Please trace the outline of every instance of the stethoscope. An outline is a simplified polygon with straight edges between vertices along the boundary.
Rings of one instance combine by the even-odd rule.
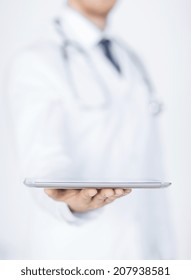
[[[90,70],[95,78],[100,88],[103,93],[105,102],[99,105],[99,109],[103,109],[109,105],[111,100],[110,92],[102,76],[100,75],[87,51],[74,41],[70,41],[66,36],[62,28],[61,23],[59,19],[55,19],[54,23],[58,34],[62,37],[61,51],[63,58],[66,62],[67,68],[65,72],[67,76],[68,83],[73,92],[75,96],[82,105],[84,109],[89,110],[94,108],[88,105],[83,104],[83,103],[78,92],[78,90],[72,73],[72,69],[70,67],[68,51],[69,48],[73,48],[76,52],[77,51],[83,55],[88,65]],[[162,112],[163,108],[163,104],[157,100],[155,96],[155,92],[153,86],[143,65],[131,51],[125,46],[120,43],[120,47],[124,48],[129,54],[133,62],[139,69],[142,73],[143,78],[146,85],[148,89],[149,105],[149,110],[152,115],[156,116]],[[98,109],[97,105],[95,109]]]

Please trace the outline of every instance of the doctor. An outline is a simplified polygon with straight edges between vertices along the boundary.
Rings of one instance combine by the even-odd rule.
[[[10,100],[22,177],[61,178],[61,177],[84,178],[103,180],[109,178],[120,180],[129,178],[134,180],[163,179],[163,174],[161,166],[159,141],[157,125],[159,106],[154,101],[155,97],[147,75],[139,59],[122,43],[111,36],[107,29],[107,17],[117,0],[69,0],[55,24],[58,39],[43,42],[27,48],[16,57],[11,72],[11,80],[9,84]],[[43,259],[137,259],[172,258],[168,214],[164,191],[156,191],[138,190],[127,196],[132,190],[114,189],[90,190],[31,190],[34,200],[34,208],[30,218],[29,242],[25,254],[26,258]]]

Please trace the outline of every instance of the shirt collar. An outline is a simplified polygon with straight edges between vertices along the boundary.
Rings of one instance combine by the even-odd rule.
[[[107,28],[103,29],[105,30],[100,30],[97,26],[77,11],[73,9],[67,5],[64,5],[64,8],[60,17],[59,17],[61,25],[61,27],[65,37],[69,40],[77,43],[84,48],[89,49],[94,47],[98,44],[101,39],[106,37],[107,38],[109,37],[109,33]]]

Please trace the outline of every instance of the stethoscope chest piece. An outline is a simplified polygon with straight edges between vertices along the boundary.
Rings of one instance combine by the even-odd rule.
[[[164,108],[163,103],[160,102],[156,100],[151,100],[149,103],[149,108],[150,112],[153,116],[157,116],[162,112]]]

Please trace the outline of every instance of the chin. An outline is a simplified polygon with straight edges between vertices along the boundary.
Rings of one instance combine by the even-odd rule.
[[[115,0],[103,0],[105,1],[101,0],[96,1],[94,0],[89,0],[87,3],[87,10],[93,14],[101,15],[103,16],[107,16],[107,15],[112,9],[115,5],[117,1]]]

